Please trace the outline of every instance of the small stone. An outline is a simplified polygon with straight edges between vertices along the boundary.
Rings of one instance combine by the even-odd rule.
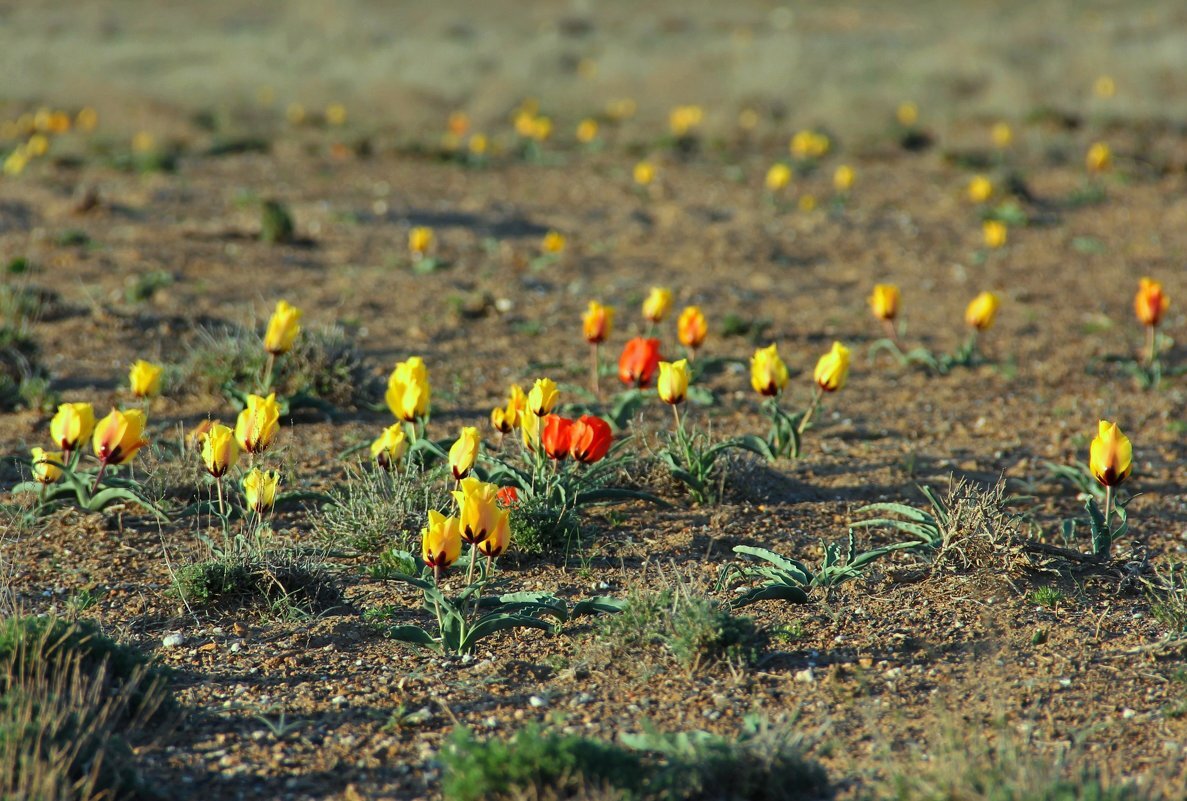
[[[181,646],[185,641],[185,637],[180,633],[175,632],[165,636],[162,641],[163,648],[175,648]]]
[[[1123,719],[1131,719],[1137,715],[1136,711],[1131,708],[1125,708],[1122,712]]]
[[[794,681],[798,683],[809,684],[815,683],[816,679],[813,671],[811,667],[795,672],[794,677]]]
[[[542,708],[548,705],[548,701],[540,696],[532,695],[529,699],[529,704],[535,708]]]
[[[337,706],[342,706],[347,704],[347,700],[345,696],[341,695],[338,695],[331,699],[331,704]]]

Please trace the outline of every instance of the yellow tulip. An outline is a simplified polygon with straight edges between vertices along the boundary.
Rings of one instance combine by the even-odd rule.
[[[969,303],[966,309],[965,318],[967,324],[977,330],[987,330],[992,327],[1000,301],[999,297],[994,293],[986,291],[981,293]]]
[[[1086,166],[1090,172],[1102,172],[1108,170],[1112,162],[1112,157],[1111,150],[1107,144],[1103,142],[1096,142],[1088,149],[1085,159]]]
[[[477,427],[463,427],[459,437],[449,451],[448,460],[451,471],[455,480],[460,480],[466,477],[475,464],[478,455],[480,443],[479,433]]]
[[[1098,426],[1098,436],[1092,440],[1090,447],[1090,470],[1099,483],[1110,488],[1120,485],[1130,475],[1132,468],[1132,446],[1130,441],[1119,429],[1116,424],[1100,419]]]
[[[236,440],[242,450],[252,454],[262,453],[269,447],[279,428],[279,406],[274,392],[265,397],[248,394],[246,406],[238,416],[234,432]]]
[[[838,166],[834,173],[834,186],[837,191],[842,193],[850,191],[855,181],[855,172],[851,166],[843,164]]]
[[[672,134],[677,137],[683,137],[688,135],[699,126],[703,118],[703,109],[695,104],[674,107],[669,114],[669,123]]]
[[[1094,82],[1093,87],[1093,91],[1096,96],[1103,99],[1107,99],[1113,97],[1116,91],[1116,85],[1114,79],[1108,75],[1100,75]]]
[[[765,177],[765,185],[768,191],[775,192],[783,189],[789,185],[793,175],[791,168],[786,164],[779,162],[771,166],[768,170]]]
[[[160,393],[163,370],[161,366],[142,360],[138,360],[132,365],[129,375],[129,381],[132,392],[137,398],[151,398],[156,396]]]
[[[381,468],[388,471],[398,468],[400,462],[406,454],[408,446],[407,438],[400,422],[387,427],[380,436],[371,443],[371,456]]]
[[[598,125],[597,121],[591,118],[586,118],[581,121],[577,127],[576,132],[576,137],[579,142],[583,144],[590,144],[597,138],[598,132]]]
[[[657,382],[657,388],[659,396],[664,402],[670,405],[677,405],[683,402],[686,398],[690,377],[687,359],[682,359],[673,363],[660,361],[659,366],[659,376]]]
[[[215,422],[202,436],[202,446],[201,455],[205,468],[211,476],[217,479],[226,474],[228,470],[236,464],[239,456],[239,449],[235,439],[234,432],[227,426]]]
[[[82,442],[89,438],[95,427],[94,409],[90,403],[62,403],[50,423],[51,438],[56,446],[68,453],[77,449]]]
[[[1013,141],[1013,132],[1011,126],[1002,120],[993,125],[991,132],[991,137],[994,144],[997,148],[1002,149],[1009,148]]]
[[[751,359],[751,384],[755,391],[765,396],[776,396],[785,386],[789,378],[789,374],[786,366],[778,354],[776,344],[772,344],[766,348],[756,350]]]
[[[462,540],[471,544],[476,544],[487,538],[495,529],[499,521],[500,508],[497,503],[498,487],[473,477],[468,477],[460,481],[460,489],[451,492],[459,508],[458,515]]]
[[[389,408],[397,418],[410,422],[428,415],[431,396],[431,389],[427,369],[423,360],[419,357],[413,357],[398,364],[389,378],[385,399]]]
[[[508,419],[507,411],[502,407],[494,407],[491,411],[490,416],[490,420],[492,428],[501,434],[507,434],[514,430],[514,426]]]
[[[994,187],[990,179],[983,175],[976,175],[970,180],[967,190],[967,194],[970,201],[974,203],[983,203],[989,200],[992,196],[994,191]]]
[[[461,545],[459,522],[458,517],[447,517],[435,510],[429,510],[429,524],[421,531],[422,547],[422,557],[425,564],[435,570],[451,566],[460,557]]]
[[[900,301],[900,292],[898,286],[891,284],[876,284],[873,289],[869,302],[875,317],[882,320],[889,321],[894,320],[897,315]]]
[[[525,446],[530,450],[534,451],[539,447],[541,423],[541,417],[534,414],[522,414],[520,418],[520,423],[522,440]]]
[[[60,453],[48,452],[39,447],[33,447],[31,451],[31,460],[33,476],[38,482],[48,485],[58,480],[62,474],[61,466],[65,464],[64,455]]]
[[[123,412],[113,408],[109,414],[95,425],[92,441],[93,450],[102,465],[119,465],[129,462],[140,448],[149,443],[143,436],[146,420],[144,413],[140,410],[134,409]]]
[[[554,230],[551,230],[547,232],[542,241],[542,248],[545,253],[552,254],[558,254],[564,251],[566,244],[566,237],[562,234]]]
[[[509,388],[508,400],[506,408],[507,416],[513,426],[518,426],[522,416],[528,409],[528,397],[520,385],[516,384]]]
[[[488,146],[488,140],[486,135],[481,133],[474,133],[468,140],[467,146],[470,153],[475,156],[482,156],[486,153]]]
[[[907,128],[913,127],[918,122],[918,106],[913,102],[905,101],[900,103],[896,111],[896,117],[900,125]]]
[[[661,287],[652,287],[642,307],[643,316],[652,323],[658,323],[662,321],[672,305],[673,296],[669,289]]]
[[[794,135],[789,146],[792,155],[801,159],[817,159],[826,155],[831,147],[831,143],[827,135],[808,130],[801,130]]]
[[[1008,242],[1008,229],[1005,223],[998,220],[985,220],[982,225],[983,229],[983,238],[986,246],[994,249],[1002,247]]]
[[[423,226],[417,226],[410,230],[408,238],[408,247],[413,257],[418,259],[423,258],[434,242],[434,232],[432,228]]]
[[[583,316],[583,333],[586,341],[592,344],[598,344],[604,342],[609,336],[612,329],[614,314],[614,309],[595,301],[590,301],[587,310]]]
[[[477,544],[478,551],[490,559],[496,558],[506,551],[510,543],[511,538],[510,523],[510,514],[508,510],[499,510],[498,519],[494,528],[487,538]]]
[[[821,390],[828,392],[840,390],[846,382],[850,359],[850,350],[839,342],[834,342],[830,351],[819,359],[814,372],[814,379]]]
[[[347,119],[347,111],[344,105],[340,103],[333,103],[327,106],[325,113],[326,120],[329,125],[337,127],[344,125]]]
[[[242,486],[247,506],[258,515],[262,515],[272,508],[275,502],[281,474],[274,470],[262,471],[258,468],[253,468],[243,477]]]
[[[300,330],[299,322],[302,316],[302,311],[280,299],[277,304],[268,325],[264,341],[265,350],[275,356],[288,352],[291,348]]]
[[[547,378],[536,380],[528,396],[528,409],[537,416],[544,416],[550,413],[554,407],[559,395],[558,388],[555,382]]]
[[[640,186],[646,186],[651,184],[654,180],[656,176],[656,169],[654,165],[647,161],[640,161],[633,167],[633,178],[636,184]]]

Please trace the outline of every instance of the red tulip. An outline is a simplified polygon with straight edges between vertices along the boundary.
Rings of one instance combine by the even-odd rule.
[[[516,487],[512,486],[507,486],[502,488],[497,492],[496,497],[499,504],[504,508],[511,508],[517,505],[518,501],[518,492]]]
[[[568,454],[570,446],[571,435],[574,421],[554,414],[549,414],[543,420],[543,426],[541,438],[546,454],[551,458],[557,460],[563,460]]]
[[[637,337],[627,342],[619,361],[619,378],[624,384],[633,385],[640,388],[647,386],[658,367],[660,360],[659,339]]]
[[[587,464],[595,463],[605,457],[612,443],[613,437],[610,425],[599,417],[588,415],[583,415],[571,425],[569,453],[577,461]]]

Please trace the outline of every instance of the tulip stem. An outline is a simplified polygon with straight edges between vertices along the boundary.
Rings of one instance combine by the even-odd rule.
[[[809,406],[801,420],[797,428],[797,433],[802,435],[809,423],[823,396],[823,390],[818,388],[815,393]]]
[[[675,426],[678,433],[682,432],[682,423],[677,404],[671,404],[671,406],[675,420]]]
[[[1147,335],[1147,361],[1148,365],[1153,366],[1157,356],[1156,329],[1154,325],[1146,325]]]
[[[883,319],[884,327],[888,330],[890,339],[895,343],[896,347],[899,343],[898,331],[892,319]]]
[[[226,513],[225,511],[221,477],[215,479],[219,511],[220,517],[224,518],[224,524],[225,522]]]
[[[269,352],[267,362],[263,383],[263,391],[268,392],[272,385],[274,365],[275,365],[275,354]]]
[[[1105,490],[1105,527],[1111,538],[1111,525],[1112,494],[1113,490],[1111,485],[1106,485]]]
[[[96,492],[107,468],[107,460],[104,459],[100,461],[99,469],[94,480],[91,490],[92,495]]]
[[[593,343],[591,347],[592,360],[591,363],[591,381],[595,398],[600,398],[600,368],[599,347],[598,343]]]
[[[475,543],[470,543],[470,559],[466,582],[468,587],[471,584],[475,567],[477,548]]]

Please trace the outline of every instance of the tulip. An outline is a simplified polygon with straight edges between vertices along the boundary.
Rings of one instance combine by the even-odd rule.
[[[1008,228],[1004,222],[997,220],[985,220],[982,225],[984,242],[987,247],[994,249],[1003,247],[1008,242]]]
[[[478,455],[480,439],[477,427],[463,427],[459,437],[450,449],[448,458],[451,471],[454,478],[458,481],[467,476],[475,464]]]
[[[678,338],[682,345],[689,349],[695,357],[696,351],[701,347],[708,333],[708,327],[706,319],[701,309],[697,306],[687,306],[681,313],[678,319]]]
[[[1111,150],[1107,144],[1103,142],[1095,142],[1090,147],[1086,154],[1085,161],[1087,169],[1092,172],[1103,172],[1110,168],[1112,160]]]
[[[554,230],[550,230],[545,235],[542,241],[542,249],[547,254],[559,254],[564,251],[566,244],[566,237],[562,234]]]
[[[241,449],[253,455],[267,451],[279,428],[279,406],[274,392],[265,397],[257,395],[248,395],[246,407],[239,414],[235,428],[235,437]]]
[[[844,387],[849,367],[850,355],[849,349],[839,342],[834,342],[830,351],[819,359],[814,372],[814,378],[819,388],[825,392],[834,392]]]
[[[539,417],[549,414],[555,405],[558,398],[558,389],[555,382],[547,378],[542,378],[536,380],[527,398],[528,408],[533,414]]]
[[[487,557],[489,566],[491,561],[501,555],[509,547],[511,537],[509,510],[501,509],[498,513],[498,520],[491,534],[476,546],[479,552]]]
[[[495,407],[491,410],[490,417],[491,427],[504,436],[515,429],[508,418],[507,411],[502,407]]]
[[[642,388],[648,385],[659,364],[660,359],[659,348],[659,340],[652,338],[636,337],[627,342],[619,359],[619,378],[625,384]]]
[[[787,187],[792,179],[792,171],[789,166],[781,162],[771,165],[767,172],[764,181],[767,190],[773,193],[781,190]]]
[[[524,446],[533,452],[538,449],[540,440],[541,418],[534,414],[523,414],[520,420],[521,435]]]
[[[397,469],[400,462],[404,457],[408,448],[407,436],[399,422],[385,428],[381,435],[371,443],[371,455],[381,469],[387,471]]]
[[[1157,356],[1157,345],[1155,329],[1169,305],[1169,300],[1163,293],[1161,283],[1147,277],[1142,277],[1134,302],[1135,313],[1141,323],[1147,328],[1147,361],[1152,365]]]
[[[520,385],[516,384],[509,387],[508,400],[506,407],[506,416],[513,427],[519,426],[522,418],[528,407],[528,397]]]
[[[280,299],[277,304],[268,324],[264,340],[264,348],[273,357],[286,353],[291,349],[300,329],[299,322],[302,316],[302,311]]]
[[[772,344],[766,348],[756,350],[751,359],[751,384],[755,391],[762,395],[772,397],[777,396],[787,384],[789,377],[787,368],[778,353],[776,344]]]
[[[514,486],[507,486],[500,489],[496,495],[496,499],[500,506],[507,509],[510,509],[518,504],[518,489]]]
[[[1013,138],[1013,132],[1011,126],[1002,120],[993,125],[991,132],[991,137],[995,146],[1000,149],[1006,149],[1012,144]]]
[[[967,194],[970,201],[977,204],[985,203],[992,197],[994,190],[993,184],[989,178],[983,175],[976,175],[970,181],[967,188]]]
[[[673,297],[671,291],[662,287],[652,287],[648,296],[645,300],[642,309],[643,316],[652,324],[657,324],[663,320],[672,304]]]
[[[389,378],[385,399],[389,408],[396,417],[407,422],[412,422],[427,416],[431,397],[431,389],[427,369],[423,360],[419,357],[412,357],[405,361],[398,363]]]
[[[434,239],[434,233],[432,228],[422,226],[418,226],[413,228],[409,231],[408,242],[409,251],[414,259],[419,260],[425,257],[426,253],[432,246]]]
[[[458,504],[461,538],[465,543],[476,544],[488,536],[497,522],[496,515],[498,511],[497,500],[498,487],[471,476],[460,480],[459,488],[450,492]]]
[[[75,402],[60,404],[50,424],[50,433],[55,445],[63,451],[68,459],[70,454],[76,450],[83,441],[90,437],[95,425],[94,411],[91,403]]]
[[[149,443],[142,437],[146,421],[144,413],[136,408],[123,412],[113,408],[109,414],[95,425],[92,446],[102,466],[123,464],[129,462],[140,448]]]
[[[569,454],[573,421],[555,414],[551,414],[543,418],[542,425],[541,439],[545,452],[549,458],[559,461],[564,459]]]
[[[590,144],[597,138],[598,132],[598,125],[597,121],[591,118],[585,118],[578,125],[576,131],[576,137],[579,142],[583,144]]]
[[[593,345],[599,344],[606,341],[612,329],[614,314],[614,309],[595,301],[590,301],[587,310],[583,316],[583,333],[587,342]]]
[[[855,181],[855,172],[851,166],[843,164],[837,167],[834,173],[834,187],[838,192],[845,193],[851,190]]]
[[[897,333],[892,321],[897,317],[900,300],[900,292],[898,286],[891,284],[876,284],[869,299],[871,308],[875,317],[882,321],[889,331],[891,339],[897,339]]]
[[[258,468],[253,468],[243,477],[242,486],[247,506],[261,517],[272,508],[275,502],[281,474],[274,470],[262,471]]]
[[[31,451],[31,460],[33,477],[41,484],[46,485],[53,483],[61,477],[64,463],[64,454],[48,452],[39,447],[33,447]]]
[[[682,359],[676,362],[660,362],[657,386],[658,393],[661,400],[670,405],[674,406],[683,402],[686,397],[690,378],[687,360]]]
[[[1100,420],[1098,424],[1098,435],[1091,441],[1089,463],[1091,474],[1106,488],[1105,509],[1104,515],[1106,522],[1110,520],[1114,487],[1118,486],[1128,478],[1132,469],[1132,446],[1130,441],[1119,429],[1116,423]]]
[[[613,440],[612,428],[606,421],[596,416],[583,415],[572,423],[570,431],[569,455],[577,461],[586,464],[592,464],[604,458],[609,451]]]
[[[238,462],[239,450],[233,430],[227,426],[215,422],[201,437],[201,457],[205,468],[210,475],[216,479],[220,479]]]
[[[132,392],[138,398],[145,399],[155,397],[160,393],[163,367],[143,360],[138,360],[132,365],[129,375],[129,381]]]
[[[454,564],[460,555],[461,541],[458,518],[445,516],[436,510],[429,510],[429,524],[421,531],[422,547],[422,557],[425,564],[434,570],[435,577],[439,578],[441,570]]]
[[[969,303],[966,309],[965,317],[966,323],[977,331],[984,331],[992,327],[1000,301],[998,295],[988,291],[981,293]]]
[[[906,128],[910,128],[916,125],[918,118],[918,107],[915,102],[905,101],[900,103],[896,110],[896,118],[900,125]]]
[[[645,161],[640,161],[633,167],[633,179],[636,184],[642,187],[650,185],[654,181],[656,173],[656,168],[652,163]]]

